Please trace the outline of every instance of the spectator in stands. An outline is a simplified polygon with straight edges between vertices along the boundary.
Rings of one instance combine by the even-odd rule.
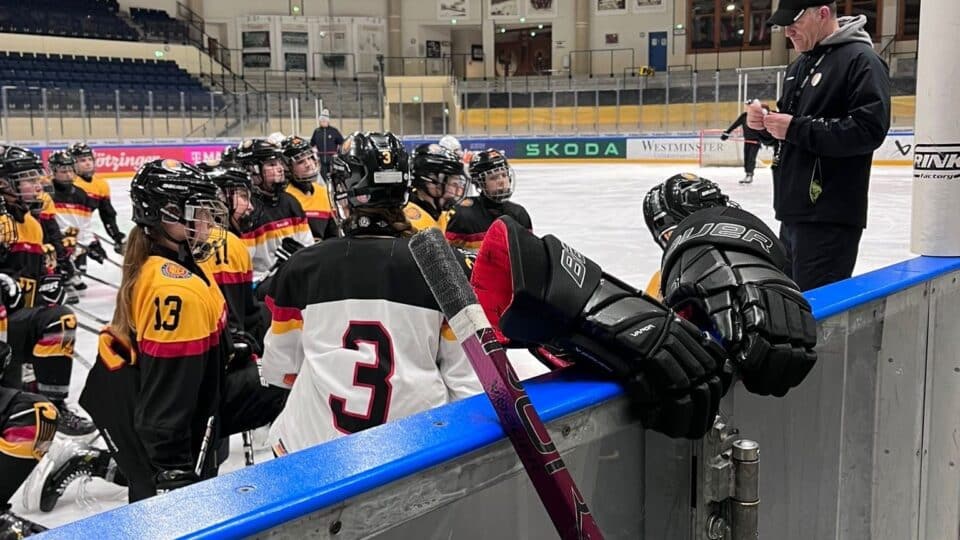
[[[317,153],[320,161],[320,173],[324,180],[327,179],[332,158],[338,151],[344,140],[338,129],[329,125],[329,109],[323,109],[319,118],[319,127],[316,128],[311,138],[310,144]]]
[[[837,18],[837,4],[828,0],[782,0],[767,24],[781,26],[800,56],[789,66],[777,112],[764,113],[761,103],[755,101],[748,107],[747,126],[760,131],[761,141],[779,144],[773,160],[774,204],[776,218],[781,221],[780,237],[787,250],[791,276],[804,291],[850,277],[854,268],[863,229],[866,225],[868,190],[873,152],[883,143],[889,127],[891,106],[888,67],[874,50],[871,38],[864,29],[866,16]]]

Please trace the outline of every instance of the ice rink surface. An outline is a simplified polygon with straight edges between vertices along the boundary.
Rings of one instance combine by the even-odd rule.
[[[769,169],[758,169],[752,185],[738,185],[744,171],[737,168],[707,168],[679,165],[605,164],[515,164],[518,179],[514,201],[528,208],[536,234],[553,234],[601,265],[604,270],[641,288],[645,288],[648,277],[659,268],[660,252],[646,228],[642,214],[642,198],[652,186],[679,172],[693,172],[717,182],[726,194],[743,207],[761,217],[777,232],[779,224],[773,219],[771,173]],[[864,273],[914,256],[908,250],[911,195],[911,169],[907,167],[874,167],[871,181],[868,226],[864,234],[855,273]],[[77,497],[81,482],[74,482],[51,513],[30,513],[23,510],[20,493],[13,496],[14,510],[50,528],[126,503],[126,489],[95,479],[83,486],[86,496]],[[89,288],[83,292],[79,307],[99,319],[111,319],[116,290],[88,280]],[[130,229],[130,205],[127,180],[112,180],[111,185],[113,203],[119,214],[118,222],[122,230]],[[91,332],[78,331],[77,352],[86,360],[95,361],[96,338]],[[120,268],[89,261],[88,273],[109,282],[120,283]],[[236,435],[231,442],[231,457],[220,470],[224,473],[244,466],[240,438]],[[76,403],[86,378],[86,369],[78,362],[74,365],[69,402]],[[536,374],[539,369],[520,357],[518,369],[522,377]],[[100,326],[89,316],[78,312],[78,319],[92,326]],[[257,462],[272,458],[268,449],[257,451]],[[95,217],[95,227],[104,235],[102,224]]]

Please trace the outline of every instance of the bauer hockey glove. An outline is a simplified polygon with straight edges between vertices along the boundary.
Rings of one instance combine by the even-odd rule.
[[[718,207],[698,211],[682,221],[672,235],[663,255],[661,291],[667,305],[678,310],[693,307],[694,321],[718,335],[739,369],[746,388],[755,394],[781,396],[801,383],[816,362],[816,324],[809,304],[796,285],[782,270],[785,266],[784,248],[769,228],[755,216],[739,208]]]
[[[481,304],[489,319],[507,339],[530,346],[541,344],[556,352],[563,352],[564,360],[587,365],[622,384],[644,426],[672,437],[699,438],[710,428],[717,413],[719,402],[729,383],[724,373],[725,359],[722,348],[694,326],[652,298],[602,272],[599,266],[551,235],[539,239],[511,218],[502,217],[490,227],[478,253],[471,280]]]
[[[42,276],[39,281],[37,287],[37,293],[44,303],[48,305],[62,305],[66,297],[66,290],[64,286],[64,274],[55,273]]]

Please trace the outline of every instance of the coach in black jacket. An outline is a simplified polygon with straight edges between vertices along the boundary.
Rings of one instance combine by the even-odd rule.
[[[791,259],[791,275],[803,291],[852,276],[862,231],[866,224],[868,191],[873,151],[881,145],[888,131],[890,115],[890,84],[887,66],[874,51],[871,39],[863,29],[865,16],[836,18],[836,5],[819,0],[781,0],[780,7],[767,23],[785,27],[785,33],[801,54],[788,69],[782,95],[777,104],[779,111],[764,114],[758,101],[749,107],[747,121],[750,127],[760,130],[764,142],[780,141],[774,160],[774,209],[781,224],[780,235]]]

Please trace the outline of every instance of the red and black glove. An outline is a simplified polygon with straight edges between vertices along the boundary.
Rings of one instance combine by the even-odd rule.
[[[693,325],[642,292],[602,272],[599,266],[551,235],[539,239],[510,217],[502,217],[491,226],[478,253],[470,280],[489,319],[507,340],[526,346],[545,345],[555,356],[594,368],[597,372],[614,378],[623,385],[641,421],[645,426],[673,437],[699,438],[712,426],[721,398],[730,381],[725,374],[725,354],[721,347]]]

